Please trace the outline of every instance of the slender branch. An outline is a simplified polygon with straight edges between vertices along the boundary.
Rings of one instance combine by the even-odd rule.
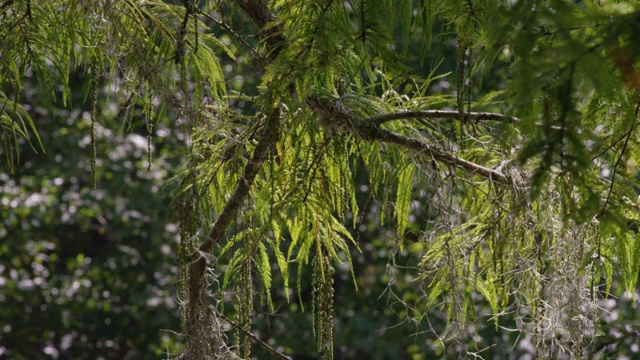
[[[15,0],[8,0],[4,2],[0,5],[0,11],[2,11],[7,7],[11,5],[14,1]]]
[[[281,353],[249,331],[245,329],[237,323],[226,316],[220,312],[217,311],[214,307],[210,306],[209,309],[214,316],[218,316],[231,325],[237,330],[241,332],[253,340],[265,349],[280,359],[285,360],[290,360],[291,358]]]
[[[378,126],[386,122],[404,119],[431,118],[439,118],[456,119],[462,116],[468,119],[479,121],[480,120],[488,120],[516,122],[520,119],[497,113],[483,112],[475,112],[461,113],[458,111],[436,110],[418,110],[416,111],[404,111],[373,116],[362,121],[364,122],[368,122],[373,125]]]
[[[609,188],[608,194],[602,209],[598,215],[604,214],[613,192],[613,188],[615,183],[615,179],[619,165],[624,155],[628,145],[631,135],[635,129],[637,127],[638,123],[637,119],[640,111],[640,103],[639,101],[636,107],[635,114],[636,119],[627,133],[623,145],[620,155],[617,160],[613,168],[611,182]]]
[[[593,161],[600,157],[605,153],[618,145],[623,139],[628,138],[628,137],[633,130],[633,127],[626,132],[621,136],[620,135],[619,139],[613,142],[609,145],[596,154],[591,157],[591,161]]]
[[[0,40],[4,41],[5,38],[9,36],[12,32],[14,28],[15,28],[19,25],[27,18],[31,19],[30,9],[30,7],[27,12],[20,17],[15,23],[10,26],[9,27],[5,33]]]
[[[214,22],[221,27],[235,38],[239,40],[257,59],[264,60],[264,57],[258,53],[254,47],[250,44],[244,38],[238,34],[227,24],[222,20],[217,19],[213,16],[201,10],[198,10],[199,13],[210,20]]]
[[[444,150],[417,139],[409,137],[384,129],[379,129],[374,132],[373,140],[377,140],[383,142],[395,144],[400,146],[423,154],[429,156],[435,160],[461,169],[471,174],[480,176],[495,182],[510,186],[513,185],[513,180],[509,177],[500,171],[483,166],[458,157]]]

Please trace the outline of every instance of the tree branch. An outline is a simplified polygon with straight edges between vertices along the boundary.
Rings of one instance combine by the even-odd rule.
[[[260,168],[278,139],[279,113],[279,109],[272,109],[263,126],[263,132],[259,139],[252,158],[245,167],[242,179],[238,182],[234,191],[215,222],[207,240],[199,247],[199,252],[207,254],[211,252],[219,240],[221,239],[230,223],[236,216],[240,208],[242,202],[246,197]],[[242,7],[261,28],[268,22],[276,18],[269,11],[267,6],[262,0],[243,0],[237,2]],[[204,257],[200,257],[192,264],[192,275],[202,275],[206,264]],[[192,276],[192,280],[196,280],[201,276]],[[279,49],[274,49],[273,53],[277,53]]]
[[[241,36],[234,31],[229,25],[225,23],[223,19],[218,20],[213,16],[208,13],[201,10],[197,11],[202,15],[215,23],[226,31],[234,38],[241,42],[252,54],[256,58],[264,62],[264,57],[258,53],[256,49],[250,44]]]
[[[213,226],[208,239],[200,246],[199,250],[204,253],[210,253],[213,249],[217,241],[221,239],[229,225],[236,216],[240,208],[243,201],[246,197],[257,174],[277,140],[278,136],[279,112],[275,110],[268,116],[263,128],[263,132],[254,151],[252,159],[247,163],[242,177],[238,182],[234,191]]]
[[[611,181],[608,193],[603,206],[601,210],[597,216],[603,215],[606,209],[612,195],[616,177],[617,172],[620,164],[625,154],[631,135],[634,131],[638,125],[638,121],[634,121],[631,127],[627,133],[624,141],[622,149],[619,156],[614,165],[612,173]],[[640,102],[638,102],[636,106],[635,113],[636,120],[640,112]]]
[[[438,118],[459,119],[461,116],[465,118],[478,121],[481,120],[489,120],[515,122],[519,121],[518,118],[507,116],[502,114],[486,112],[477,112],[461,113],[457,111],[435,110],[419,110],[415,111],[404,111],[373,116],[362,121],[364,122],[368,122],[373,125],[378,126],[386,122],[403,119],[432,118]]]
[[[271,13],[265,0],[237,0],[238,5],[247,13],[260,29],[257,35],[264,38],[267,46],[268,59],[271,61],[280,53],[280,46],[285,41],[284,37],[277,27],[271,27],[265,28],[268,23],[276,20],[276,16],[272,13]]]
[[[412,150],[430,157],[437,161],[456,167],[474,175],[478,175],[492,181],[511,186],[514,183],[512,179],[500,171],[483,166],[458,157],[444,150],[417,139],[398,134],[388,130],[378,128],[373,134],[373,140],[377,140],[383,142],[395,144],[408,149]]]
[[[394,119],[411,118],[407,112],[390,114],[382,119],[387,120],[375,122],[375,118],[380,118],[381,116],[360,120],[353,118],[341,104],[334,100],[325,97],[311,96],[308,100],[308,105],[323,118],[327,125],[350,133],[365,140],[391,143],[431,157],[435,160],[458,168],[472,174],[480,176],[504,185],[513,186],[513,180],[499,170],[488,168],[458,157],[444,150],[415,138],[407,137],[379,127],[379,123],[392,120],[392,115],[396,115]],[[454,117],[454,112],[445,112],[447,116]],[[500,118],[496,114],[492,114],[491,119]],[[460,115],[455,111],[455,117]],[[424,115],[413,117],[425,117]],[[502,115],[503,119],[508,117]],[[409,112],[415,114],[419,112]]]
[[[209,305],[209,309],[213,316],[218,316],[231,325],[237,330],[241,332],[247,336],[252,339],[262,347],[274,355],[278,358],[284,360],[291,360],[291,358],[281,353],[269,345],[252,333],[244,328],[234,321],[230,319],[222,313],[217,311],[214,307],[210,306]]]
[[[278,128],[280,120],[279,109],[272,109],[263,126],[263,132],[259,139],[252,158],[246,165],[243,175],[212,228],[208,240],[203,243],[199,249],[201,252],[210,253],[226,231],[227,228],[238,212],[241,204],[248,194],[250,188],[260,168],[278,139]],[[268,21],[274,20],[275,16],[269,11],[267,5],[261,0],[243,0],[238,2],[241,8],[247,12],[256,24],[262,28],[266,25]],[[275,34],[275,28],[268,30],[273,33],[271,38],[276,39],[283,38],[279,33]],[[273,49],[271,55],[277,55],[279,49]]]
[[[248,195],[251,186],[262,165],[273,148],[278,138],[278,132],[280,119],[278,110],[274,109],[268,116],[263,128],[263,132],[260,137],[252,158],[247,164],[242,177],[236,186],[234,191],[216,220],[207,239],[192,256],[195,257],[190,266],[189,289],[189,300],[191,307],[192,314],[189,315],[191,319],[197,319],[198,304],[201,300],[202,290],[206,283],[204,276],[207,264],[206,257],[201,254],[210,254],[216,245],[224,235],[231,222],[235,219],[241,207],[243,201]]]

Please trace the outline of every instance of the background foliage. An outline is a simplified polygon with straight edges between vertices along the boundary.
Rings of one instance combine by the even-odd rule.
[[[2,313],[1,355],[13,358],[115,357],[271,357],[275,351],[299,358],[416,358],[480,356],[484,358],[626,356],[637,354],[634,297],[640,266],[637,207],[638,38],[638,11],[636,2],[502,1],[245,1],[237,2],[29,1],[8,0],[0,3],[0,139],[6,172],[1,174],[0,297],[10,310]]]

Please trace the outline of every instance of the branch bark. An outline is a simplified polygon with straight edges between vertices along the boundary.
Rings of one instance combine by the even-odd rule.
[[[461,117],[475,121],[486,120],[516,122],[520,119],[501,114],[488,112],[475,112],[461,113],[457,111],[437,110],[419,110],[417,111],[404,111],[374,116],[362,121],[371,123],[376,126],[378,126],[386,122],[396,120],[407,119],[430,118],[439,118],[458,119]]]

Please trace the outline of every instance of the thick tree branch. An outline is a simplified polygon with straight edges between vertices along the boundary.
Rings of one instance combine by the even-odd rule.
[[[371,141],[377,141],[395,144],[430,157],[437,161],[459,168],[471,174],[477,175],[505,185],[513,186],[513,180],[500,171],[482,166],[460,158],[444,150],[415,138],[407,137],[379,127],[377,123],[372,118],[361,120],[356,119],[349,114],[346,109],[333,99],[316,96],[311,96],[308,101],[309,106],[324,119],[326,125],[352,134],[360,138]],[[396,119],[408,118],[404,116]]]
[[[199,248],[200,253],[207,254],[211,252],[239,211],[243,200],[247,197],[251,186],[260,168],[278,139],[279,109],[273,109],[267,117],[263,128],[263,132],[259,139],[252,158],[247,164],[244,171],[242,179],[238,183],[234,191],[215,222],[207,240]],[[256,24],[262,28],[266,25],[268,21],[275,19],[275,16],[269,12],[267,4],[260,0],[238,0],[239,5],[249,14]],[[192,281],[198,281],[202,274],[206,265],[204,257],[200,257],[192,264]],[[273,34],[272,38],[278,38],[282,36]],[[277,53],[279,49],[274,49],[272,53]],[[195,287],[199,290],[199,285]],[[269,31],[275,31],[273,28]]]
[[[231,223],[237,216],[243,201],[248,196],[250,188],[254,181],[262,165],[273,148],[278,138],[278,134],[280,115],[276,108],[268,115],[256,147],[253,156],[246,166],[243,175],[213,226],[208,238],[199,248],[197,252],[193,254],[194,258],[190,267],[189,290],[189,301],[191,305],[191,314],[189,314],[190,319],[197,319],[198,306],[195,305],[200,303],[203,289],[206,283],[204,274],[207,266],[207,260],[206,255],[211,253],[215,246],[225,234],[227,229]]]
[[[207,240],[200,246],[199,250],[204,253],[210,253],[213,249],[217,241],[221,239],[230,223],[234,220],[244,200],[248,194],[251,186],[256,176],[278,138],[279,111],[274,110],[267,118],[263,128],[263,132],[254,151],[253,156],[246,166],[243,175],[219,216],[213,227]]]
[[[457,111],[435,110],[418,110],[416,111],[404,111],[374,116],[362,121],[364,122],[368,122],[376,126],[378,126],[386,122],[404,119],[431,118],[438,118],[457,119],[461,117],[468,119],[477,121],[482,120],[488,120],[514,122],[520,121],[519,119],[501,114],[486,112],[479,112],[461,113]]]
[[[278,132],[280,120],[279,108],[270,109],[262,128],[262,131],[252,157],[247,164],[244,170],[243,175],[213,226],[208,237],[193,256],[194,258],[190,265],[189,290],[189,298],[191,313],[187,315],[193,322],[198,320],[198,305],[202,300],[201,296],[206,282],[204,276],[207,264],[205,255],[211,253],[215,246],[225,234],[228,227],[238,214],[242,204],[248,195],[251,187],[262,165],[269,155],[278,139]],[[260,28],[264,27],[267,23],[276,18],[269,11],[265,2],[261,0],[239,0],[238,3]],[[276,56],[279,50],[276,46],[281,41],[282,37],[275,28],[269,28],[269,37],[265,40],[270,48],[270,59]]]

